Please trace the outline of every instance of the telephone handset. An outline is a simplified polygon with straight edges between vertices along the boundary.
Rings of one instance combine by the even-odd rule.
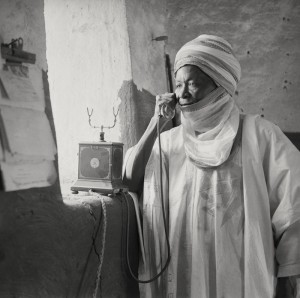
[[[176,112],[175,111],[176,103],[177,105],[178,101],[177,97],[175,93],[174,92],[172,98],[174,99],[169,103],[167,103],[163,104],[160,108],[160,113],[159,115],[167,119],[168,120],[170,120],[174,118]]]

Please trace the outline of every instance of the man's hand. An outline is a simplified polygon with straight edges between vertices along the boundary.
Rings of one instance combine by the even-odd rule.
[[[155,116],[157,116],[161,114],[162,109],[164,109],[164,106],[169,106],[174,111],[177,103],[176,94],[174,93],[163,93],[165,94],[157,95],[156,98],[156,103],[155,112]]]

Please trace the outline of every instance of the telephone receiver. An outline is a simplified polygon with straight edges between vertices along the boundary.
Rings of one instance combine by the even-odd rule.
[[[160,109],[160,113],[159,116],[166,118],[168,120],[169,120],[173,119],[176,113],[175,108],[178,103],[178,99],[179,100],[176,94],[174,92],[173,94],[173,99],[171,103],[171,104],[175,106],[171,106],[170,104],[163,104]]]

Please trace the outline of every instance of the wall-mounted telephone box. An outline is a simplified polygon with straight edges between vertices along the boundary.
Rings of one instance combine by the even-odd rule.
[[[123,144],[115,142],[99,142],[95,143],[80,143],[79,145],[78,179],[71,188],[74,194],[79,191],[87,191],[91,190],[102,193],[115,193],[120,191],[126,189],[122,182],[123,149]]]

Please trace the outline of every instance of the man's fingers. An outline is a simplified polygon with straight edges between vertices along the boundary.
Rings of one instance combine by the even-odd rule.
[[[157,95],[156,98],[156,102],[161,105],[161,104],[168,103],[169,103],[174,100],[174,93],[164,93],[166,94]]]

